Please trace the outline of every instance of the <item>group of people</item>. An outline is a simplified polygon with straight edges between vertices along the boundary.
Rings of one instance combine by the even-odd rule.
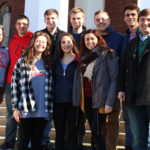
[[[45,150],[52,149],[49,144],[50,140],[49,134],[51,130],[53,120],[56,132],[55,143],[55,150],[84,150],[83,143],[85,132],[85,122],[87,118],[91,132],[91,150],[115,150],[116,146],[119,129],[119,120],[120,104],[119,99],[123,104],[123,111],[125,123],[125,130],[126,134],[125,145],[125,150],[147,150],[148,142],[148,131],[150,118],[149,75],[148,68],[150,46],[150,9],[145,9],[140,11],[136,4],[129,4],[124,9],[124,20],[128,27],[126,34],[123,35],[113,30],[110,24],[110,15],[102,9],[94,13],[94,21],[96,29],[87,29],[83,24],[85,19],[84,12],[81,8],[76,7],[70,10],[69,15],[71,27],[68,28],[68,32],[64,32],[57,27],[59,13],[54,9],[47,9],[44,14],[45,29],[33,33],[28,31],[29,25],[29,20],[27,16],[23,15],[18,16],[15,24],[17,32],[10,41],[8,50],[1,46],[0,49],[0,71],[1,75],[0,82],[0,99],[2,103],[4,93],[6,102],[7,114],[7,119],[5,141],[0,147],[0,149],[13,149],[16,141],[17,126],[19,127],[16,148],[18,150],[27,150],[28,146],[33,150]],[[0,26],[0,46],[4,38],[4,31],[2,26]]]

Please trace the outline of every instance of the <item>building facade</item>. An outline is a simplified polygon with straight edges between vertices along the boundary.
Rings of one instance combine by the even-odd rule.
[[[71,8],[76,7],[81,7],[85,12],[85,26],[88,28],[95,28],[94,23],[94,15],[95,11],[102,9],[106,10],[109,14],[111,19],[111,24],[113,28],[117,31],[124,33],[126,26],[123,20],[123,9],[126,4],[133,3],[137,4],[140,8],[140,9],[149,8],[150,8],[150,1],[148,0],[91,0],[54,0],[56,1],[50,0],[0,0],[0,24],[3,24],[5,29],[6,39],[5,44],[7,45],[9,41],[9,39],[11,39],[13,35],[16,31],[15,26],[16,17],[21,14],[24,14],[28,16],[30,20],[30,26],[29,30],[33,32],[45,28],[44,19],[44,15],[43,15],[45,10],[51,8],[58,10],[59,14],[59,23],[58,25],[60,29],[67,31],[68,26],[69,24],[68,17],[68,13]]]

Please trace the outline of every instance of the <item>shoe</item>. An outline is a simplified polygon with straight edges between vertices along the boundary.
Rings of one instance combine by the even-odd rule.
[[[6,142],[0,145],[0,150],[6,149],[9,150],[13,150],[14,146],[14,144]]]

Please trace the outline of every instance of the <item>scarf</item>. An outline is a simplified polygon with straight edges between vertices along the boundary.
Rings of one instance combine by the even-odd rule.
[[[100,56],[102,52],[100,51],[102,48],[103,47],[96,46],[91,52],[87,53],[83,56],[82,55],[80,62],[81,60],[82,65],[81,66],[81,70],[83,77],[85,77],[89,79],[90,81],[92,80],[93,70],[94,66],[96,62],[96,59]]]

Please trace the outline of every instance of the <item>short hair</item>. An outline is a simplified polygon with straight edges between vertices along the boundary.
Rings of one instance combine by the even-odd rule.
[[[110,19],[110,17],[107,11],[103,10],[99,10],[94,13],[94,17],[97,15],[102,14],[100,13],[105,13]]]
[[[136,4],[132,3],[127,5],[126,5],[124,9],[124,14],[126,10],[136,10],[139,15],[140,10],[138,6]]]
[[[59,15],[57,10],[55,9],[47,9],[44,13],[44,17],[47,15],[56,14],[58,16]]]
[[[16,19],[16,23],[18,20],[25,19],[28,21],[28,25],[29,23],[29,18],[27,16],[23,15],[19,15]]]
[[[150,15],[150,9],[144,9],[141,11],[140,12],[138,16],[138,20],[139,22],[139,18],[142,16],[145,16]]]
[[[84,18],[84,10],[78,7],[75,7],[71,9],[69,13],[69,17],[70,16],[73,14],[82,13]]]
[[[4,31],[4,27],[1,25],[0,26],[0,30],[1,28],[3,32]]]

